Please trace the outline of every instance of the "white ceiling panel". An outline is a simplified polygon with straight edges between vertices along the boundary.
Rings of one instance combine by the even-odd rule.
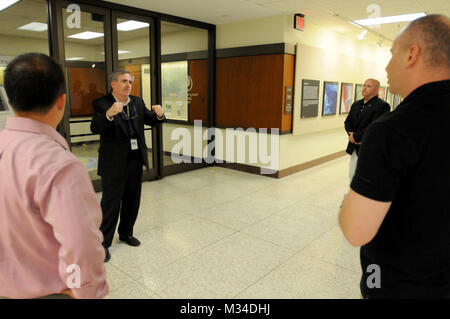
[[[310,23],[328,27],[334,31],[352,36],[361,32],[357,27],[352,26],[344,20],[336,18],[334,14],[350,20],[368,18],[372,13],[366,10],[368,5],[376,3],[380,8],[381,16],[397,15],[424,11],[429,14],[438,13],[450,16],[450,0],[444,0],[307,0],[176,0],[110,0],[110,2],[168,14],[218,25],[284,14],[305,13],[306,26]],[[17,30],[18,27],[31,22],[45,22],[45,9],[43,9],[43,1],[29,0],[20,2],[16,5],[0,13],[0,33],[15,36],[24,36],[37,37],[47,37],[44,33]],[[373,37],[378,33],[388,39],[394,39],[398,32],[405,27],[407,23],[382,25],[381,28],[371,29]]]

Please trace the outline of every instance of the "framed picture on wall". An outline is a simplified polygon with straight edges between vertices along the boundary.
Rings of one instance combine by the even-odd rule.
[[[362,90],[364,86],[363,84],[356,84],[355,89],[355,101],[357,101],[363,99],[362,92]]]
[[[301,118],[305,118],[316,117],[318,116],[319,96],[320,81],[318,80],[302,79],[302,91]]]
[[[338,113],[343,114],[348,113],[353,102],[353,83],[342,83],[341,86],[341,91],[340,108],[340,112]]]
[[[322,114],[323,116],[332,115],[336,114],[337,109],[338,93],[338,86],[339,86],[338,82],[334,82],[326,81],[324,83],[323,97],[322,110]]]

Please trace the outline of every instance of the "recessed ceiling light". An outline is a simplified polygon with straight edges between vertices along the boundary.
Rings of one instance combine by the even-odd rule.
[[[20,1],[22,0],[2,0],[0,4],[0,11],[1,11],[15,4]]]
[[[118,50],[118,54],[122,54],[131,53],[131,51],[123,50]],[[103,55],[106,53],[102,52],[100,53]]]
[[[392,16],[375,18],[367,19],[356,20],[353,22],[364,26],[375,25],[393,23],[401,22],[405,22],[412,21],[421,17],[426,16],[426,14],[422,12],[422,13],[407,14],[401,15]]]
[[[149,26],[149,23],[140,22],[138,21],[131,20],[117,24],[117,29],[120,31],[129,31],[138,29],[143,28]]]
[[[85,58],[83,57],[69,57],[71,58],[66,58],[66,61],[75,61],[82,60]]]
[[[87,40],[104,36],[104,34],[102,33],[87,31],[85,32],[83,32],[76,34],[68,36],[70,38],[80,39]]]
[[[47,24],[38,22],[32,22],[17,28],[20,30],[25,30],[29,31],[42,32],[47,30]]]

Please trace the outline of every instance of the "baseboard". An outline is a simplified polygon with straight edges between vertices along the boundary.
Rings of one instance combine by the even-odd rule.
[[[275,178],[282,178],[313,167],[320,165],[327,162],[348,155],[344,150],[338,152],[321,157],[304,163],[281,170],[275,171],[271,174],[261,174],[261,167],[248,165],[247,164],[228,162],[214,163],[213,165],[226,168],[244,172],[259,175]],[[190,159],[192,161],[189,163],[194,163],[194,157],[178,155],[177,153],[177,157]],[[165,155],[169,156],[173,155],[169,152],[164,152]],[[202,164],[206,164],[204,160]]]
[[[327,162],[347,155],[346,151],[341,151],[329,155],[318,158],[314,160],[310,161],[278,171],[276,171],[272,174],[261,174],[261,167],[253,166],[245,164],[235,163],[217,163],[214,165],[221,167],[232,169],[249,173],[271,177],[276,178],[282,178],[313,167],[320,165]]]
[[[289,175],[317,166],[327,162],[344,156],[347,155],[346,151],[344,150],[329,155],[318,158],[314,160],[310,161],[294,166],[284,169],[279,171],[279,178],[282,178]]]
[[[274,173],[270,174],[261,174],[261,167],[253,166],[245,164],[237,163],[228,163],[225,162],[221,163],[215,163],[215,166],[227,168],[239,171],[241,171],[258,175],[261,175],[274,178],[279,178],[278,173],[279,175],[279,171],[274,171]]]

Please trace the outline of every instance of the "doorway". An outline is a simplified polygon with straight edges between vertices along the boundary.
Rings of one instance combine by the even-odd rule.
[[[88,171],[96,192],[101,191],[100,178],[97,174],[98,152],[100,141],[100,136],[91,132],[90,127],[93,111],[92,102],[110,92],[110,74],[119,68],[128,70],[134,78],[131,94],[142,98],[149,109],[158,102],[157,79],[156,66],[155,23],[153,18],[81,3],[77,4],[64,0],[51,2],[50,11],[55,24],[51,26],[51,31],[54,50],[53,54],[60,62],[66,75],[67,97],[66,111],[58,130],[66,139],[72,151],[83,163]],[[146,142],[148,147],[149,171],[144,170],[143,180],[152,180],[158,177],[159,171],[159,147],[158,139],[161,129],[157,127],[151,128],[146,126],[145,133]]]

